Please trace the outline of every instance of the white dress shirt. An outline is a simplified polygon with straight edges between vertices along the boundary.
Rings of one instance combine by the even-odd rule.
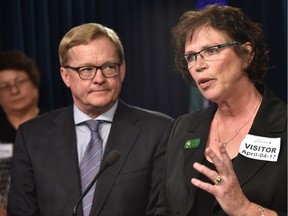
[[[80,124],[86,121],[92,119],[88,115],[84,113],[74,104],[73,110],[74,116],[74,120],[76,129],[77,143],[78,159],[79,163],[80,163],[91,137],[91,133],[89,127],[84,124]],[[102,153],[103,155],[106,147],[106,146],[112,123],[114,115],[118,105],[118,99],[115,104],[106,112],[102,114],[95,119],[93,120],[104,120],[105,122],[99,125],[99,133],[103,141],[103,149]]]

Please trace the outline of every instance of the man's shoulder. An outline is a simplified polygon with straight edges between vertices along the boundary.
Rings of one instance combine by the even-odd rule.
[[[128,115],[132,116],[139,117],[139,118],[160,120],[162,119],[168,121],[172,121],[173,119],[172,117],[164,113],[158,111],[152,110],[137,106],[129,104],[122,102],[120,105],[120,110],[130,114]]]
[[[61,118],[65,118],[66,115],[66,120],[69,116],[73,117],[73,110],[72,106],[67,106],[69,107],[65,107],[52,110],[42,113],[36,117],[25,122],[23,125],[30,126],[35,125],[33,126],[42,125],[46,125],[50,123],[48,122],[52,122],[56,120],[54,119]]]
[[[133,109],[136,111],[134,112],[138,112],[142,114],[143,115],[154,117],[166,119],[172,119],[172,117],[162,112],[157,111],[153,110],[151,110],[143,108],[136,106],[132,106],[132,110]]]

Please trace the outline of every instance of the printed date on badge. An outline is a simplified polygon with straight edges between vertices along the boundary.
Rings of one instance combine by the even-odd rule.
[[[257,136],[248,134],[241,143],[239,151],[240,154],[244,156],[252,159],[268,161],[276,162],[278,160],[278,156],[280,151],[280,146],[281,138],[273,138]]]

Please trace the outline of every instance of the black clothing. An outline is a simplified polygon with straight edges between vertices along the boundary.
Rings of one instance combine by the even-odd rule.
[[[5,112],[0,107],[0,139],[0,143],[14,143],[14,142],[16,135],[16,130],[9,121],[6,116]]]

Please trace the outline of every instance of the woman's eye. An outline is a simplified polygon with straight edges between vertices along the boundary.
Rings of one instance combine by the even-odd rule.
[[[217,54],[219,49],[217,48],[219,47],[210,47],[212,48],[207,48],[206,51],[207,56],[208,55],[212,55]]]
[[[191,62],[195,60],[195,55],[193,54],[188,55],[186,56],[186,60],[189,62]]]

